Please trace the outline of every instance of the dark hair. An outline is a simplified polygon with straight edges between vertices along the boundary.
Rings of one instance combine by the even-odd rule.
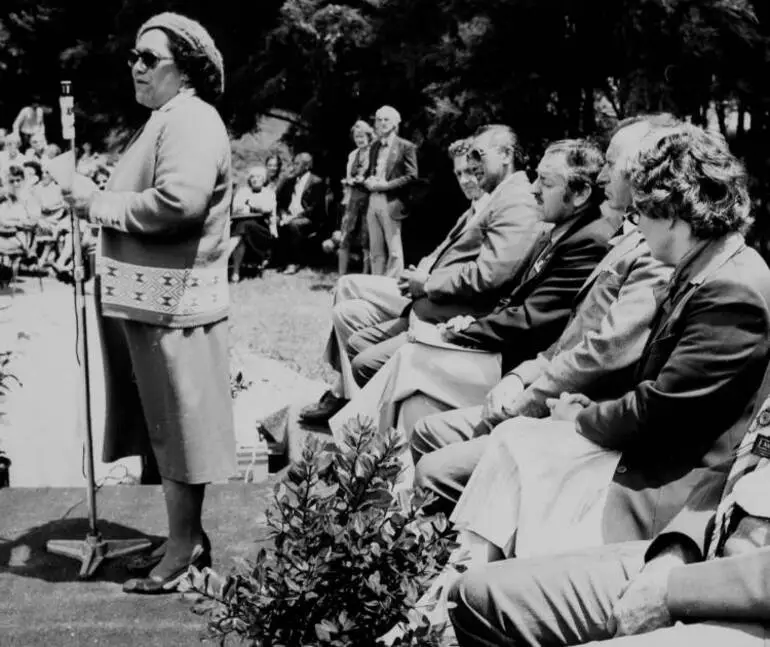
[[[265,166],[269,173],[269,169],[268,167],[270,160],[275,159],[277,163],[277,168],[275,178],[268,177],[267,180],[269,182],[279,178],[282,170],[283,165],[283,161],[281,157],[278,153],[273,153],[268,156],[265,161]]]
[[[186,41],[172,31],[163,27],[155,27],[161,30],[167,35],[169,43],[169,49],[179,70],[187,77],[190,86],[202,100],[212,104],[221,97],[221,80],[220,71],[209,57],[196,50]]]
[[[24,170],[22,166],[16,165],[12,165],[9,167],[8,174],[9,178],[24,178],[25,176]]]
[[[591,201],[600,203],[603,199],[603,191],[596,182],[604,164],[604,156],[597,144],[585,139],[565,139],[548,144],[543,156],[555,153],[563,153],[569,172],[567,184],[571,191],[580,191],[587,187],[591,189]]]
[[[38,180],[42,178],[43,173],[41,164],[35,160],[28,160],[23,163],[23,167],[27,167],[33,169],[38,178]]]
[[[744,167],[730,151],[726,142],[721,135],[690,124],[682,125],[652,134],[654,141],[641,152],[636,169],[632,172],[630,180],[634,197],[634,206],[648,217],[656,219],[680,219],[690,225],[694,236],[700,239],[715,239],[732,232],[744,231],[751,222],[750,213],[751,203],[747,186],[747,177]]]
[[[91,179],[94,180],[100,175],[106,175],[108,179],[111,175],[111,171],[106,165],[102,164],[98,164],[94,169],[91,174]]]

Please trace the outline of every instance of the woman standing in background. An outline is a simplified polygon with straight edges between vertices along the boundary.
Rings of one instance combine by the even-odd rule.
[[[370,164],[370,149],[374,136],[374,130],[366,121],[360,120],[352,126],[351,135],[356,147],[349,155],[346,170],[346,175],[342,182],[344,191],[342,204],[345,210],[340,227],[341,237],[338,253],[338,269],[341,276],[347,273],[349,263],[351,243],[361,249],[363,256],[363,274],[370,273],[368,229],[366,219],[369,194],[363,183]]]

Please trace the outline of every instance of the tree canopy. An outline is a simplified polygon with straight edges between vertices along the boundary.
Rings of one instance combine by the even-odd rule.
[[[70,76],[75,84],[80,133],[97,142],[143,118],[134,103],[124,61],[140,22],[162,9],[175,10],[200,20],[211,32],[223,52],[227,68],[227,92],[220,108],[235,135],[253,129],[259,116],[277,109],[296,115],[289,136],[293,145],[313,151],[321,171],[339,178],[350,143],[348,129],[357,118],[370,118],[378,106],[391,103],[403,114],[402,132],[421,145],[421,163],[428,176],[446,171],[445,146],[485,122],[507,122],[518,132],[525,158],[535,159],[546,141],[567,136],[602,136],[614,120],[634,112],[666,110],[701,124],[714,118],[756,177],[755,195],[765,204],[767,192],[770,97],[770,5],[762,0],[343,0],[264,0],[249,4],[227,0],[213,3],[196,0],[4,0],[0,9],[0,118],[6,125],[32,96],[55,108],[61,76]]]

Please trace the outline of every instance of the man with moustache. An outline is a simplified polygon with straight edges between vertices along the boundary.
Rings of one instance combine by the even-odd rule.
[[[444,321],[459,313],[491,311],[504,285],[517,271],[542,230],[538,217],[538,208],[531,194],[529,181],[524,173],[515,171],[514,154],[517,144],[515,133],[507,126],[489,126],[473,139],[454,144],[450,149],[456,176],[465,195],[474,202],[443,242],[415,268],[405,271],[399,281],[383,276],[347,275],[338,281],[333,314],[333,330],[326,348],[327,361],[340,372],[340,377],[318,403],[305,408],[299,417],[302,421],[311,424],[324,424],[358,392],[349,360],[365,347],[381,343],[372,361],[380,365],[405,341],[410,316],[431,321]],[[472,145],[484,151],[485,161],[476,172],[469,165],[467,155]]]
[[[531,191],[540,207],[540,219],[552,226],[540,239],[510,283],[509,292],[491,313],[479,316],[461,315],[438,327],[445,338],[441,344],[429,336],[435,329],[413,326],[414,342],[401,347],[361,393],[331,421],[332,430],[353,417],[363,415],[377,420],[381,430],[396,424],[409,438],[412,425],[422,411],[415,412],[413,405],[420,402],[413,394],[428,395],[446,409],[480,401],[500,377],[501,362],[504,370],[548,347],[560,334],[570,315],[575,295],[609,247],[608,241],[618,227],[604,218],[600,209],[601,193],[596,181],[603,164],[603,155],[596,146],[584,140],[566,140],[550,145],[538,167],[538,177]],[[355,369],[360,355],[352,360]]]
[[[746,173],[721,136],[685,123],[654,134],[631,177],[633,204],[629,217],[636,222],[655,257],[675,267],[671,282],[661,297],[638,368],[636,386],[621,397],[597,402],[575,394],[553,403],[553,419],[573,425],[570,433],[618,456],[598,521],[603,545],[648,540],[662,534],[647,553],[645,571],[623,592],[639,567],[639,551],[631,544],[529,560],[505,560],[467,571],[449,590],[450,614],[461,645],[573,645],[612,638],[617,626],[622,634],[671,624],[674,614],[688,620],[688,609],[729,618],[749,617],[759,589],[749,568],[761,566],[761,559],[748,560],[742,568],[733,561],[733,579],[724,582],[717,577],[731,574],[729,560],[697,569],[704,577],[679,579],[679,587],[665,589],[674,579],[673,569],[701,556],[713,557],[725,553],[731,530],[729,518],[718,515],[715,524],[705,523],[720,493],[733,494],[732,482],[759,463],[746,457],[755,452],[759,461],[768,457],[766,436],[745,446],[740,439],[768,421],[762,414],[749,426],[767,365],[770,327],[770,271],[759,255],[745,244],[742,233],[750,222]],[[725,585],[726,602],[720,603],[720,594],[680,588],[687,581]],[[697,636],[682,629],[665,641],[640,644],[696,644]],[[732,459],[740,469],[727,478]],[[570,536],[565,532],[564,550],[569,550]],[[734,605],[743,598],[744,615]],[[558,433],[549,442],[560,442]]]
[[[576,295],[572,318],[558,340],[536,357],[514,366],[489,393],[483,405],[441,412],[423,418],[415,424],[411,447],[419,484],[432,490],[439,496],[438,507],[450,512],[481,456],[488,432],[497,424],[520,415],[541,418],[550,414],[545,399],[559,396],[563,391],[584,393],[596,399],[624,393],[631,385],[632,370],[640,356],[649,334],[649,325],[656,308],[654,293],[665,285],[672,270],[653,257],[641,234],[632,223],[624,221],[610,242],[611,250],[596,266]],[[667,114],[634,116],[619,123],[613,132],[598,181],[603,188],[606,200],[602,207],[608,213],[623,213],[631,206],[630,175],[633,160],[643,140],[655,129],[675,125],[678,120]],[[446,409],[435,402],[434,411]],[[423,402],[420,409],[427,411],[429,406]]]

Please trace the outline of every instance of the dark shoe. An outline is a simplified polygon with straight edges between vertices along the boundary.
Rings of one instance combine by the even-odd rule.
[[[143,576],[148,574],[162,559],[165,553],[167,539],[164,539],[153,542],[149,551],[132,557],[125,563],[125,567],[128,572],[133,575]],[[202,546],[207,553],[211,554],[211,544],[208,536],[204,531],[203,535]]]
[[[164,539],[160,541],[156,541],[151,544],[149,552],[133,556],[125,562],[125,568],[130,574],[143,576],[148,574],[162,559],[165,553],[165,549],[167,540]]]
[[[154,576],[130,579],[123,584],[123,591],[127,593],[133,593],[147,595],[158,595],[176,592],[178,586],[188,571],[189,567],[193,566],[199,570],[211,566],[211,552],[206,550],[202,545],[197,545],[194,550],[190,562],[165,578],[161,578]]]
[[[304,423],[311,424],[324,424],[347,404],[349,400],[337,396],[330,391],[326,391],[317,404],[306,406],[300,411],[299,420]]]

